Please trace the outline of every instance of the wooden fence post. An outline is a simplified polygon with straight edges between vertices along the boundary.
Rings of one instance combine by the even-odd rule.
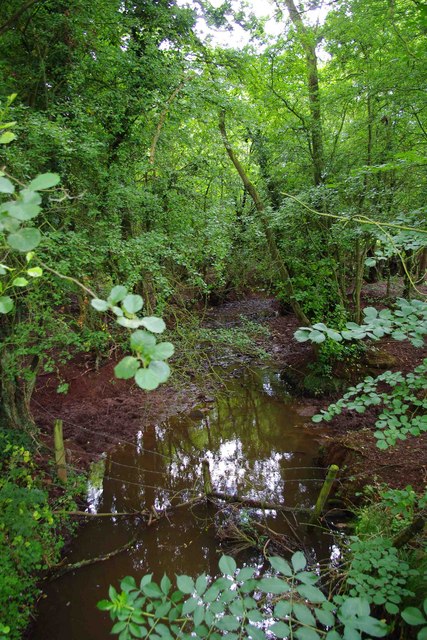
[[[314,510],[310,519],[310,524],[312,524],[319,519],[324,507],[326,503],[334,481],[338,473],[339,469],[338,465],[331,465],[328,471],[327,476],[320,491]]]
[[[212,483],[211,479],[209,463],[208,460],[204,459],[202,461],[202,469],[204,489],[204,492],[206,496],[211,495],[213,490],[212,487]]]
[[[60,481],[66,483],[67,481],[66,459],[65,454],[65,450],[63,438],[63,425],[62,420],[57,419],[59,420],[55,420],[54,427],[54,437],[55,459],[57,470],[58,477]]]

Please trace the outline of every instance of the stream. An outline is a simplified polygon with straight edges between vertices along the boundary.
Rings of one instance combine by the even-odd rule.
[[[95,513],[141,510],[146,507],[165,508],[176,495],[183,502],[203,493],[201,461],[206,458],[209,462],[214,490],[293,507],[313,507],[325,474],[317,464],[318,446],[315,433],[303,425],[308,419],[298,414],[298,405],[287,393],[276,372],[265,367],[250,370],[235,371],[226,388],[186,414],[179,414],[157,425],[142,425],[133,440],[120,445],[93,465],[88,484],[88,511]],[[100,640],[110,637],[111,623],[108,616],[96,610],[96,603],[107,596],[110,583],[118,587],[119,580],[129,574],[140,580],[143,574],[153,572],[155,577],[185,573],[192,576],[204,572],[215,576],[219,556],[230,551],[217,539],[218,511],[213,505],[200,504],[192,508],[180,508],[148,528],[135,518],[91,518],[79,528],[67,555],[66,563],[74,563],[114,551],[136,537],[135,543],[126,551],[109,559],[66,574],[43,586],[43,595],[39,602],[37,619],[30,637],[34,640]],[[312,561],[336,562],[339,557],[339,548],[331,535],[319,529],[310,529],[292,522]],[[259,510],[250,515],[264,519],[275,531],[290,534],[288,520],[273,510],[264,514]],[[249,562],[263,566],[262,552],[252,549],[239,553],[235,559],[240,566]],[[249,510],[242,508],[243,518]]]

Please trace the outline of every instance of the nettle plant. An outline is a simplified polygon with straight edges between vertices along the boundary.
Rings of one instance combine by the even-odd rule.
[[[270,638],[296,638],[300,640],[360,640],[366,634],[370,637],[385,637],[388,631],[386,624],[370,615],[370,605],[363,597],[347,598],[339,604],[329,601],[317,585],[319,577],[314,571],[307,571],[307,562],[302,552],[295,552],[289,562],[280,557],[268,558],[274,572],[261,576],[255,567],[238,568],[233,558],[224,555],[219,561],[220,577],[211,578],[203,574],[194,579],[185,575],[176,576],[176,588],[166,574],[158,584],[152,578],[152,574],[145,575],[138,584],[133,577],[124,577],[119,594],[111,585],[108,599],[98,603],[98,609],[109,612],[114,623],[111,632],[119,636],[119,640],[130,640],[134,638],[149,638],[153,640],[198,639],[218,640],[226,635],[229,640],[238,640],[243,637],[258,640]]]
[[[312,417],[313,422],[330,421],[345,409],[363,414],[368,407],[382,405],[382,410],[376,422],[374,435],[377,440],[377,447],[384,450],[396,444],[397,440],[405,440],[408,435],[417,436],[427,431],[427,400],[423,392],[427,385],[427,358],[422,364],[406,375],[401,372],[395,372],[387,371],[375,378],[369,376],[363,381],[354,387],[350,387],[346,394],[336,403]],[[388,390],[379,392],[379,387],[387,384]]]

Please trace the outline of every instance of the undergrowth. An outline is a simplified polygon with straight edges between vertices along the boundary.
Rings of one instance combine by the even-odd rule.
[[[226,366],[240,360],[245,361],[259,360],[266,361],[270,356],[263,347],[263,341],[270,336],[268,328],[261,324],[251,321],[244,317],[240,318],[239,326],[224,328],[202,327],[201,319],[193,315],[187,315],[184,320],[177,322],[173,331],[168,332],[168,336],[173,342],[176,348],[175,355],[172,361],[174,373],[174,378],[171,382],[178,387],[186,383],[190,380],[194,381],[199,376],[203,376],[203,383],[206,384],[206,375],[210,376],[212,383],[218,382],[222,384],[222,379],[215,370],[216,365]]]
[[[37,585],[42,574],[53,567],[58,561],[64,542],[64,534],[70,526],[64,516],[56,514],[57,510],[66,511],[75,508],[74,498],[83,488],[79,479],[75,477],[69,480],[67,486],[57,486],[35,465],[32,441],[22,432],[0,430],[0,640],[17,640],[29,622],[33,605],[39,592]],[[48,486],[55,491],[55,497],[49,496]]]

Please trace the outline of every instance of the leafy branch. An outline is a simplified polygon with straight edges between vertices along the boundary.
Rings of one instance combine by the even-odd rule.
[[[41,266],[29,267],[28,262],[37,259],[34,251],[42,241],[42,234],[37,227],[25,226],[27,222],[36,218],[41,211],[42,198],[39,192],[47,191],[60,183],[60,175],[53,173],[40,174],[27,185],[0,171],[0,193],[10,198],[0,204],[0,238],[5,244],[6,255],[2,257],[0,265],[0,275],[7,278],[0,282],[0,314],[8,314],[14,309],[18,291],[26,287],[30,283],[25,276],[36,278],[43,276],[43,269],[62,279],[72,282],[91,297],[91,306],[99,312],[110,311],[119,325],[128,329],[139,329],[130,335],[130,345],[134,355],[123,358],[114,369],[117,378],[126,379],[134,378],[137,385],[144,390],[153,390],[170,377],[170,367],[165,361],[174,354],[174,346],[168,342],[158,343],[154,334],[164,333],[166,326],[161,318],[154,316],[141,317],[137,314],[143,307],[143,300],[141,296],[132,294],[122,285],[113,286],[106,300],[98,298],[96,294],[76,278],[62,274],[55,269],[40,261]],[[10,252],[25,254],[25,263],[20,265],[19,271],[5,262]],[[0,143],[6,144],[14,139],[13,134],[5,140],[3,133]],[[11,295],[3,295],[10,290]],[[14,99],[11,95],[8,104]]]
[[[307,569],[307,561],[302,552],[295,552],[289,562],[280,557],[269,558],[272,570],[259,576],[255,567],[238,568],[234,559],[228,556],[220,557],[219,566],[222,575],[214,579],[203,574],[194,579],[185,575],[177,575],[175,589],[166,574],[158,584],[152,580],[152,574],[145,575],[138,585],[133,577],[128,576],[121,581],[121,592],[110,586],[109,599],[98,602],[98,609],[109,612],[114,623],[111,632],[119,636],[119,640],[130,640],[134,638],[150,638],[154,640],[167,640],[195,638],[217,640],[225,636],[230,640],[237,640],[244,637],[254,640],[265,640],[269,637],[283,638],[292,637],[302,640],[340,640],[344,638],[361,638],[363,633],[378,638],[387,635],[387,625],[371,616],[369,603],[360,597],[348,598],[340,605],[328,600],[317,584],[320,576]]]

